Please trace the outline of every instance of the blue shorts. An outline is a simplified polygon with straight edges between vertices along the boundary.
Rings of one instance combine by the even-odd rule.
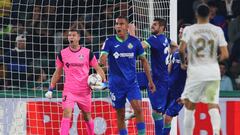
[[[167,98],[168,98],[167,107],[166,112],[165,112],[167,115],[172,117],[177,116],[181,109],[182,109],[183,105],[178,103],[177,104],[177,99],[179,99],[180,98],[184,88],[184,86],[182,86],[179,88],[169,89],[169,94]]]
[[[158,80],[153,80],[156,87],[156,91],[153,93],[151,93],[151,90],[150,92],[148,88],[148,95],[151,103],[152,109],[160,113],[165,113],[167,102],[167,97],[169,92],[168,87],[168,82],[162,82]]]
[[[165,114],[169,116],[173,117],[177,116],[181,109],[182,109],[183,105],[182,104],[178,104],[176,101],[177,99],[173,100],[172,100],[166,110]]]
[[[140,100],[142,99],[140,89],[138,84],[137,83],[132,86],[131,86],[124,88],[118,88],[117,86],[113,87],[115,86],[110,87],[110,94],[112,102],[113,107],[116,109],[118,109],[125,108],[126,98],[131,102],[131,100]]]

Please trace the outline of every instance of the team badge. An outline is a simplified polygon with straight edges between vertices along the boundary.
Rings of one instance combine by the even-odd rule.
[[[130,49],[134,48],[133,47],[133,46],[130,42],[128,45],[129,50]]]
[[[79,58],[81,62],[84,58],[84,55],[82,54],[81,55],[80,53]]]

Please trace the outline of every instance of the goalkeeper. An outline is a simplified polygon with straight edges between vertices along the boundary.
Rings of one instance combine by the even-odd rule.
[[[66,49],[61,50],[57,57],[56,62],[56,69],[53,75],[51,80],[51,84],[48,92],[44,95],[48,98],[52,98],[52,92],[57,82],[60,78],[62,74],[63,69],[65,74],[65,79],[64,88],[62,96],[63,115],[61,123],[60,135],[68,135],[70,127],[70,122],[75,102],[81,110],[83,114],[83,119],[85,120],[87,129],[88,135],[94,135],[94,124],[91,118],[91,91],[87,83],[89,71],[91,65],[102,78],[104,83],[106,80],[105,75],[102,69],[98,64],[97,60],[92,52],[88,49],[79,45],[80,34],[76,29],[71,29],[68,35],[69,47],[65,48]]]

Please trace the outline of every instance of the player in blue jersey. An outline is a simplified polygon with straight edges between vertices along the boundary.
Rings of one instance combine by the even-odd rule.
[[[167,106],[164,118],[164,127],[162,133],[164,135],[168,135],[170,131],[171,127],[171,122],[173,117],[177,116],[183,106],[183,104],[178,103],[180,100],[181,95],[184,89],[186,80],[186,70],[183,70],[181,67],[179,52],[178,47],[175,43],[173,45],[171,42],[170,49],[170,55],[169,60],[170,58],[170,63],[168,64],[169,80],[168,84],[169,86],[169,93],[167,97]],[[181,40],[182,34],[182,32],[185,26],[189,25],[190,24],[186,24],[182,26],[179,31],[179,37]]]
[[[168,66],[169,76],[169,80],[168,84],[169,86],[169,90],[167,98],[167,105],[165,114],[164,119],[164,127],[162,131],[162,135],[168,135],[170,131],[171,127],[171,122],[173,117],[177,116],[180,110],[182,109],[183,105],[178,103],[178,99],[180,98],[185,86],[186,78],[186,70],[183,70],[181,67],[180,59],[178,50],[175,46],[171,46],[170,53],[171,53],[170,58],[170,62]]]
[[[149,82],[149,87],[152,93],[155,91],[155,86],[152,80],[150,72],[150,68],[147,60],[145,57],[144,49],[142,48],[141,43],[137,38],[128,34],[128,22],[127,18],[121,16],[116,19],[115,29],[117,34],[106,39],[105,43],[103,45],[101,54],[100,59],[100,64],[106,65],[108,58],[109,74],[108,80],[109,80],[110,95],[112,100],[112,106],[116,109],[117,113],[118,124],[119,134],[122,135],[127,135],[127,132],[124,119],[125,119],[125,108],[126,98],[128,99],[133,109],[136,116],[137,127],[138,131],[138,135],[145,135],[145,125],[144,120],[141,103],[141,95],[139,86],[137,81],[136,74],[136,61],[137,55],[142,63],[147,77]]]
[[[169,53],[169,46],[171,41],[163,34],[166,28],[166,21],[163,19],[159,18],[155,18],[153,21],[151,28],[152,35],[146,40],[142,42],[143,49],[144,48],[150,48],[151,52],[151,62],[152,76],[154,83],[156,86],[156,92],[152,93],[148,91],[148,93],[152,107],[153,111],[152,110],[152,114],[155,124],[155,133],[156,135],[160,135],[162,134],[163,122],[163,116],[166,110],[167,104],[167,97],[169,92],[168,87],[168,81],[169,77],[168,73]]]

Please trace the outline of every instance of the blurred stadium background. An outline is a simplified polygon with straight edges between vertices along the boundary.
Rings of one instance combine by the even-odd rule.
[[[222,135],[240,135],[240,131],[236,125],[240,125],[240,17],[240,0],[125,0],[0,0],[0,135],[37,135],[57,135],[59,130],[62,110],[61,107],[61,94],[63,87],[63,79],[59,82],[54,93],[55,98],[50,101],[44,98],[44,94],[48,88],[51,76],[55,68],[55,56],[61,49],[68,46],[67,36],[69,28],[77,26],[81,31],[81,39],[80,44],[92,50],[98,58],[101,46],[106,37],[114,34],[114,22],[116,17],[120,15],[127,16],[130,22],[135,24],[136,28],[136,35],[142,40],[146,38],[150,35],[150,25],[154,17],[161,17],[167,20],[167,29],[166,34],[173,40],[177,42],[178,31],[182,25],[195,23],[194,12],[198,4],[205,2],[211,7],[211,23],[222,27],[229,44],[230,57],[229,61],[221,65],[222,81],[221,79],[220,105],[222,120]],[[93,116],[95,124],[95,133],[109,135],[117,134],[116,116],[114,110],[111,106],[108,91],[93,91]],[[151,117],[150,106],[145,89],[146,87],[146,80],[141,65],[137,62],[138,78],[144,99],[143,105],[148,135],[154,135],[153,121]],[[206,105],[200,103],[196,112],[196,126],[194,132],[197,135],[203,135],[212,134],[211,124],[207,111]],[[73,135],[77,134],[82,135],[86,135],[85,126],[81,118],[81,114],[77,107],[74,112],[72,126],[70,134]],[[175,119],[171,133],[173,135],[182,135],[182,125],[183,115],[181,111],[179,118]],[[133,119],[126,121],[130,135],[137,135]],[[127,103],[127,113],[132,113],[131,109]],[[147,53],[149,57],[149,49]]]

